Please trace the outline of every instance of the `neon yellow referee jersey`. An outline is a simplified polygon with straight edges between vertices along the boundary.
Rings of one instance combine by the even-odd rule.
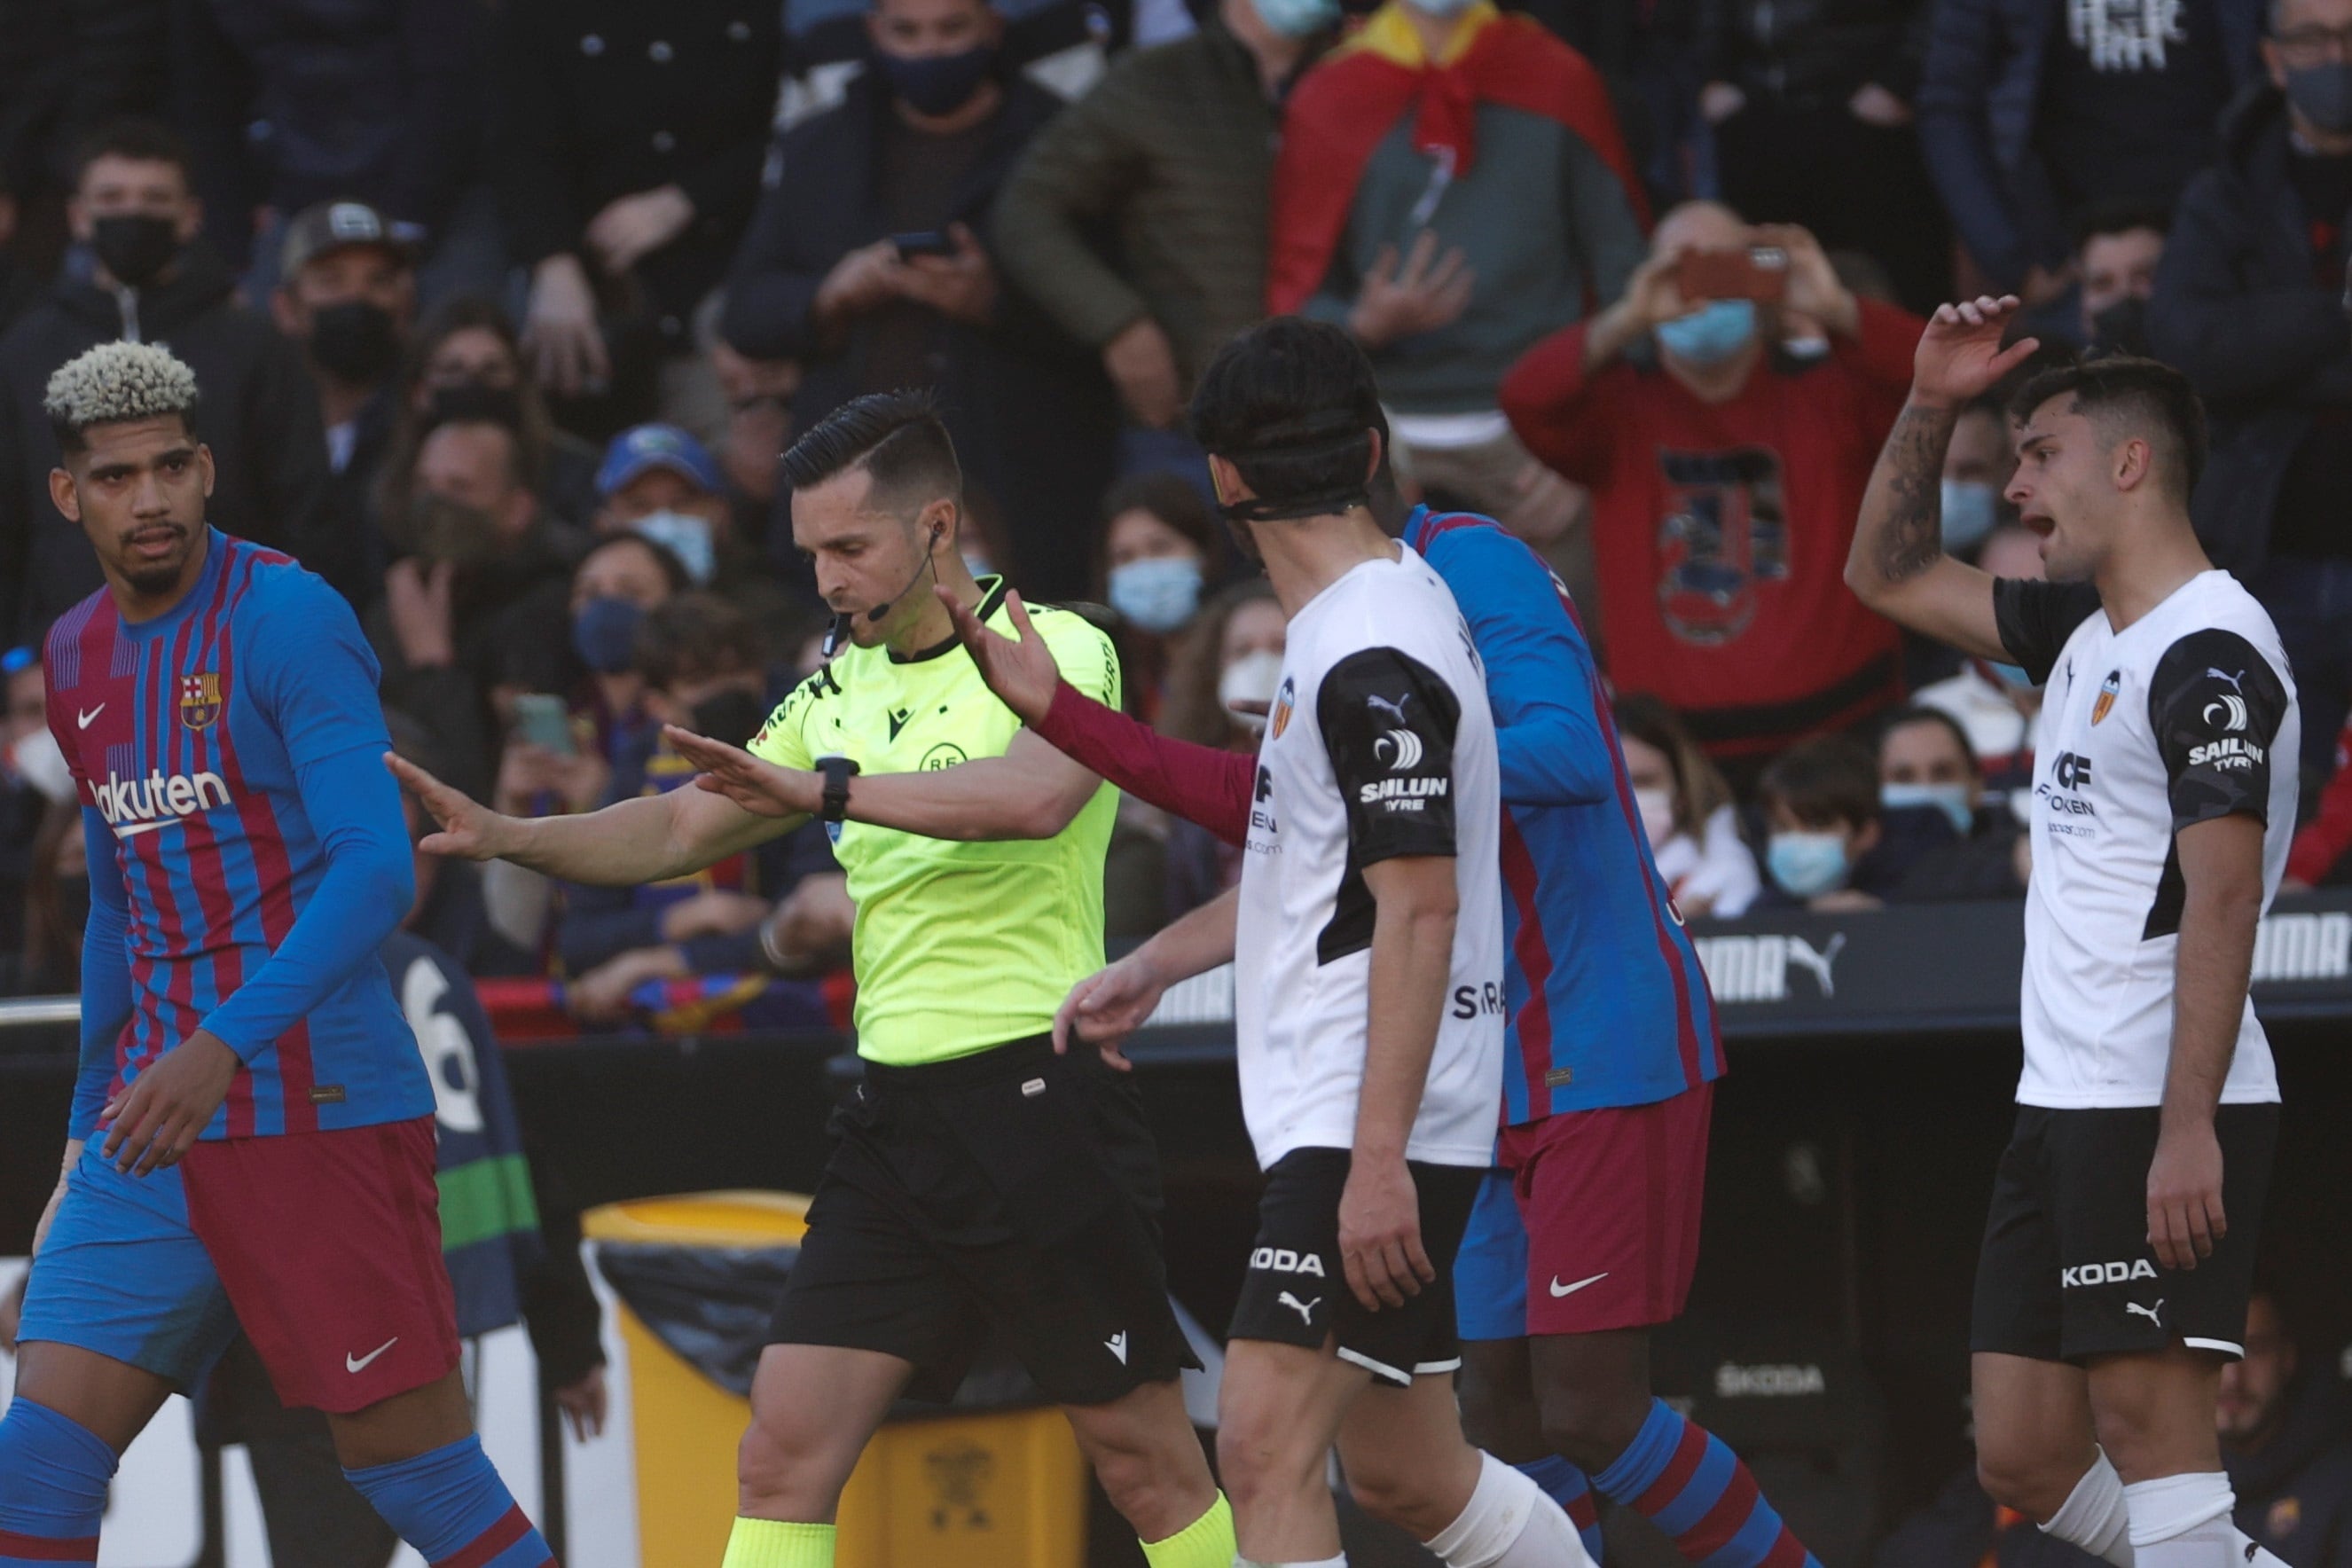
[[[859,1054],[885,1065],[940,1061],[1045,1031],[1072,986],[1103,965],[1103,876],[1118,792],[1104,784],[1058,836],[1039,841],[950,842],[849,820],[830,830],[856,910],[853,943]],[[806,769],[828,754],[854,758],[864,774],[935,771],[1003,753],[1022,724],[987,689],[963,646],[954,638],[920,655],[900,656],[882,647],[850,647],[784,699],[750,745],[752,753],[788,768]],[[1118,660],[1109,637],[1076,614],[1040,605],[1030,616],[1071,685],[1114,708],[1121,702]],[[981,618],[992,628],[1013,636],[1001,578],[982,578]]]

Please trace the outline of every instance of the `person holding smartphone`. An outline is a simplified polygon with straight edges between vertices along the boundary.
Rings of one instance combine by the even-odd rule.
[[[1515,365],[1501,385],[1501,404],[1518,437],[1542,462],[1593,491],[1599,605],[1616,687],[1654,695],[1683,714],[1706,752],[1741,784],[1793,738],[1859,721],[1900,698],[1901,659],[1897,634],[1845,590],[1839,571],[1864,483],[1904,395],[1921,321],[1847,289],[1810,232],[1790,226],[1750,226],[1724,205],[1693,202],[1667,213],[1620,299],[1589,321],[1547,337]],[[1821,325],[1827,352],[1801,354],[1783,345],[1797,317]]]

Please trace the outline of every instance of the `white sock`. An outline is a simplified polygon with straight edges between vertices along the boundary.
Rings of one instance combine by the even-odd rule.
[[[1482,1450],[1480,1478],[1462,1514],[1424,1545],[1452,1568],[1591,1568],[1578,1531],[1565,1512],[1527,1475]]]
[[[2126,1486],[2123,1490],[2130,1518],[2130,1536],[2137,1568],[2285,1568],[2284,1564],[2236,1529],[2230,1516],[2235,1499],[2225,1472],[2203,1472],[2172,1476]]]
[[[2105,1560],[2116,1568],[2136,1568],[2125,1489],[2116,1468],[2102,1449],[2060,1510],[2040,1527],[2046,1533]]]

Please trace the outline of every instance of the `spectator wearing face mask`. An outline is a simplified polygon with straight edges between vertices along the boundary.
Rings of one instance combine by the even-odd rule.
[[[2044,342],[2090,350],[2145,356],[2149,353],[2146,315],[2164,251],[2172,216],[2168,205],[2126,198],[2099,202],[2085,209],[2074,224],[2073,283],[2065,293],[2032,313],[2020,331]]]
[[[1244,752],[1255,752],[1280,679],[1286,623],[1270,584],[1254,577],[1225,589],[1206,604],[1171,672],[1168,695],[1155,729],[1173,738]],[[1167,905],[1171,921],[1238,883],[1242,850],[1190,822],[1177,821],[1168,830]]]
[[[299,354],[264,319],[237,303],[228,268],[198,236],[202,209],[192,190],[187,154],[173,132],[151,121],[130,121],[98,132],[82,150],[67,215],[74,238],[90,251],[88,277],[63,274],[0,342],[0,645],[33,641],[53,618],[101,584],[98,563],[86,540],[48,500],[48,474],[59,458],[41,403],[48,374],[82,351],[106,341],[168,342],[195,373],[203,399],[198,433],[213,454],[215,479],[206,514],[224,530],[289,551],[348,593],[354,587],[319,431],[319,405]]]
[[[983,0],[874,0],[866,20],[870,60],[837,106],[797,123],[776,142],[760,202],[729,280],[720,335],[751,361],[796,360],[803,375],[792,405],[794,426],[805,430],[857,395],[908,389],[933,390],[964,468],[970,509],[1001,522],[1013,559],[998,560],[1027,595],[1048,600],[1086,593],[1097,502],[1111,479],[1118,410],[1092,349],[1071,340],[998,270],[989,215],[1002,184],[1031,140],[1064,106],[1053,94],[1003,65],[1004,18]],[[782,496],[771,531],[780,550],[790,533]]]
[[[689,434],[675,426],[643,425],[621,433],[609,446],[594,477],[598,503],[593,530],[604,537],[627,531],[655,541],[678,557],[697,587],[709,587],[721,579],[721,552],[732,556],[735,550],[724,475],[708,449]]]
[[[2323,1359],[2305,1363],[2276,1292],[2258,1288],[2247,1306],[2243,1356],[2221,1366],[2216,1415],[2222,1460],[2235,1497],[2234,1523],[2280,1561],[2302,1568],[2344,1568],[2352,1563],[2352,1436],[2348,1436],[2344,1382]]]
[[[1769,833],[1764,864],[1768,880],[1756,906],[1760,909],[1804,908],[1821,913],[1878,908],[1899,886],[1917,846],[1888,846],[1875,762],[1868,748],[1842,733],[1802,740],[1773,759],[1759,779],[1758,797]],[[1945,838],[1949,838],[1948,824],[1937,822]]]
[[[583,1021],[611,1024],[630,1015],[632,994],[646,983],[699,976],[761,976],[769,971],[759,931],[777,900],[804,875],[835,869],[822,828],[777,839],[677,880],[629,889],[567,887],[555,937],[567,974],[566,1005]],[[744,611],[714,595],[689,593],[670,599],[646,616],[637,637],[638,670],[646,681],[647,710],[661,721],[740,745],[761,727],[770,710],[762,641]],[[656,731],[620,762],[602,805],[690,786],[697,772]],[[782,984],[773,1002],[794,1012],[798,1022],[819,1022],[824,1015],[812,988]]]
[[[313,377],[329,466],[334,476],[335,512],[346,532],[355,571],[370,568],[359,520],[366,518],[372,488],[388,449],[395,409],[394,381],[413,328],[417,303],[414,251],[384,215],[362,202],[321,203],[299,214],[286,229],[279,284],[269,301],[278,329],[299,345]]]
[[[26,891],[40,857],[36,846],[53,803],[72,804],[75,792],[70,772],[47,725],[45,677],[39,649],[21,646],[0,654],[0,954],[19,950],[25,942]]]
[[[518,432],[483,412],[467,410],[429,430],[417,448],[405,517],[387,521],[388,543],[397,557],[385,572],[383,599],[365,622],[382,664],[383,699],[434,725],[437,743],[462,771],[453,782],[479,799],[488,788],[493,700],[502,692],[559,690],[570,683],[566,605],[571,569],[584,545],[580,536],[545,514],[525,479]]]
[[[1267,203],[1281,98],[1300,68],[1320,52],[1341,15],[1337,0],[1223,0],[1192,37],[1120,56],[1097,85],[1040,132],[1009,178],[996,207],[1000,254],[1006,270],[1071,337],[1096,349],[1126,408],[1120,468],[1174,468],[1200,480],[1205,463],[1182,426],[1193,378],[1216,349],[1264,312]],[[1118,237],[1108,255],[1098,240],[1104,230]]]
[[[1105,497],[1101,595],[1119,617],[1114,635],[1126,673],[1123,684],[1131,710],[1149,722],[1160,710],[1172,653],[1200,614],[1205,589],[1223,575],[1220,530],[1196,489],[1171,473],[1138,474],[1115,485]]]
[[[1940,490],[1940,522],[1945,552],[1969,559],[2004,517],[2003,493],[2017,465],[2006,411],[1998,399],[1988,397],[1968,405],[1960,414],[1946,455]]]
[[[589,673],[571,710],[593,737],[593,748],[610,766],[647,745],[659,725],[646,702],[646,682],[636,662],[636,640],[647,615],[693,585],[690,577],[674,553],[648,538],[626,532],[603,538],[584,555],[573,575],[570,601],[572,648]]]
[[[545,513],[584,532],[598,504],[593,478],[602,458],[598,448],[555,426],[540,388],[529,371],[513,323],[496,303],[480,296],[458,296],[426,312],[405,359],[395,390],[394,423],[373,495],[373,520],[405,516],[416,448],[429,429],[458,412],[476,409],[512,426],[519,435],[523,469]]]
[[[1906,871],[1893,897],[1906,901],[2022,898],[2030,868],[2029,849],[2018,822],[2006,809],[1983,810],[1984,786],[1979,763],[1960,723],[1940,710],[1913,705],[1887,716],[1877,744],[1881,805],[1889,822],[1902,813],[1931,812],[1944,818],[1951,837],[1922,850]]]
[[[1915,696],[1918,705],[1941,710],[1959,723],[1980,766],[1989,798],[1997,801],[2032,798],[2034,731],[2043,695],[2022,667],[1971,658],[1954,676],[1921,689]],[[1977,552],[1979,567],[1994,577],[2039,581],[2044,576],[2039,535],[2012,519],[1998,522]]]
[[[1497,390],[1512,363],[1546,335],[1584,317],[1588,301],[1613,299],[1641,258],[1646,210],[1605,83],[1587,60],[1528,17],[1500,12],[1487,0],[1390,0],[1302,79],[1287,100],[1272,191],[1266,308],[1342,324],[1361,342],[1378,375],[1399,458],[1423,487],[1494,518],[1546,555],[1582,599],[1591,560],[1582,499],[1527,447],[1501,410]]]
[[[1747,911],[1760,891],[1761,880],[1753,853],[1740,836],[1737,806],[1721,775],[1665,703],[1643,693],[1619,695],[1614,704],[1620,745],[1654,857],[1678,910],[1686,917],[1735,919]]]
[[[2205,401],[2212,425],[2211,457],[2191,505],[2199,533],[2214,563],[2245,579],[2273,620],[2294,669],[2304,718],[2303,773],[2314,784],[2327,775],[2334,737],[2352,708],[2352,528],[2345,505],[2352,488],[2352,331],[2347,321],[2347,266],[2352,266],[2352,0],[2278,0],[2260,51],[2268,80],[2235,102],[2224,127],[2220,157],[2182,194],[2147,316],[2154,353],[2186,374]]]
[[[1857,723],[1899,699],[1903,674],[1896,630],[1854,598],[1842,579],[1846,549],[1871,469],[1907,391],[1921,321],[1849,290],[1803,229],[1749,226],[1721,205],[1694,202],[1667,214],[1622,297],[1596,318],[1548,337],[1515,366],[1502,387],[1502,405],[1531,451],[1593,492],[1600,615],[1612,680],[1666,700],[1736,783],[1793,738]],[[1738,268],[1759,246],[1787,256],[1779,310],[1747,298],[1685,299],[1677,283],[1685,256]],[[1780,309],[1820,321],[1832,344],[1826,356],[1800,360],[1777,352]]]

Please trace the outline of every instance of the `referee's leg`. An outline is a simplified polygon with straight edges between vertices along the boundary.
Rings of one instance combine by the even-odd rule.
[[[1143,1384],[1119,1398],[1102,1404],[1063,1406],[1081,1448],[1112,1504],[1134,1529],[1148,1550],[1179,1536],[1199,1522],[1221,1529],[1210,1520],[1218,1500],[1217,1487],[1184,1404],[1180,1381],[1171,1379]]]
[[[912,1362],[874,1351],[801,1343],[775,1343],[764,1349],[751,1392],[751,1420],[738,1449],[739,1515],[725,1563],[728,1568],[820,1568],[832,1562],[832,1530],[843,1489],[867,1442],[915,1372]]]

